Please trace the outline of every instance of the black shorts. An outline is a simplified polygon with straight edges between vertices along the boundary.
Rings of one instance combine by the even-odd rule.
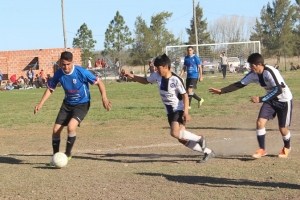
[[[185,123],[182,118],[184,112],[182,111],[177,111],[173,113],[166,115],[168,116],[168,120],[170,127],[173,121],[177,121],[180,125],[181,124],[185,125]]]
[[[271,100],[271,101],[266,102],[265,101],[261,107],[260,112],[258,116],[258,118],[271,119],[275,118],[276,114],[277,115],[279,128],[280,127],[286,127],[290,126],[292,115],[292,100],[287,102],[280,102],[275,100]]]
[[[79,123],[83,120],[86,115],[88,111],[90,106],[90,102],[88,102],[81,104],[77,104],[73,105],[68,103],[64,101],[61,107],[55,122],[55,124],[60,124],[64,126],[67,126],[69,122],[72,118],[76,119]]]
[[[197,87],[197,83],[198,79],[196,78],[187,78],[186,81],[186,91],[188,88],[192,88],[196,89]]]

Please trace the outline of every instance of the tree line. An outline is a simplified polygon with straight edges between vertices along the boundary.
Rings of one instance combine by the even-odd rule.
[[[276,57],[279,64],[280,57],[286,56],[288,57],[300,55],[300,18],[299,14],[300,8],[300,0],[293,2],[289,0],[274,0],[266,5],[261,9],[260,17],[255,19],[248,18],[241,16],[223,16],[213,21],[208,25],[207,20],[203,18],[203,10],[198,2],[196,6],[196,24],[199,44],[205,44],[229,42],[261,41],[262,53],[266,58]],[[142,16],[137,16],[134,26],[135,26],[133,33],[128,28],[122,15],[117,11],[115,16],[110,22],[105,32],[104,48],[101,52],[102,56],[107,56],[113,59],[118,57],[124,63],[132,65],[147,65],[149,59],[163,53],[165,46],[172,45],[179,45],[196,44],[195,37],[194,17],[190,21],[189,27],[185,30],[188,36],[188,41],[183,41],[182,36],[176,36],[166,28],[167,21],[172,17],[172,12],[161,12],[152,16],[148,25]],[[78,30],[76,36],[73,40],[73,47],[82,49],[82,61],[87,60],[89,57],[93,57],[95,45],[97,41],[93,39],[92,31],[88,29],[88,25],[84,23]]]

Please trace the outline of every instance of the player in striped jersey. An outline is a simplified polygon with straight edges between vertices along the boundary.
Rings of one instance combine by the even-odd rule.
[[[182,79],[170,70],[171,64],[170,58],[165,54],[157,57],[154,62],[154,66],[158,70],[146,78],[137,76],[126,71],[123,72],[124,76],[128,77],[134,81],[144,84],[153,83],[157,83],[161,98],[166,110],[170,127],[170,133],[173,137],[178,139],[179,142],[191,149],[195,151],[204,153],[204,157],[198,162],[205,162],[214,157],[215,157],[215,153],[210,149],[206,147],[205,136],[199,136],[186,130],[185,129],[185,123],[189,121],[190,117],[188,113],[189,101]]]
[[[262,97],[252,96],[250,100],[253,103],[263,103],[260,110],[257,121],[256,127],[256,131],[259,148],[252,156],[255,158],[259,158],[267,154],[265,144],[265,137],[266,131],[265,127],[266,123],[269,119],[273,119],[277,114],[279,130],[282,136],[284,146],[282,150],[277,157],[282,158],[286,158],[291,150],[290,140],[291,134],[288,128],[290,125],[292,113],[292,94],[289,88],[282,77],[279,71],[272,66],[264,65],[264,60],[262,56],[258,53],[254,53],[249,56],[247,61],[250,65],[251,71],[240,81],[232,84],[228,86],[221,89],[210,88],[209,91],[215,94],[222,94],[232,92],[245,86],[251,83],[256,83],[265,89],[266,95]]]

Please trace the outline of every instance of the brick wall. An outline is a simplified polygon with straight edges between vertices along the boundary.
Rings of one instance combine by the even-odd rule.
[[[37,60],[39,65],[38,65],[36,70],[33,70],[35,74],[39,73],[43,68],[44,72],[44,75],[50,74],[52,76],[59,67],[56,63],[58,63],[60,56],[61,52],[63,52],[65,48],[55,48],[53,49],[47,49],[27,50],[5,51],[0,51],[0,69],[2,70],[2,74],[9,77],[15,73],[18,77],[22,76],[26,77],[26,73],[30,67],[33,67]],[[74,64],[81,65],[81,52],[80,48],[69,48],[68,51],[72,52],[73,56]]]

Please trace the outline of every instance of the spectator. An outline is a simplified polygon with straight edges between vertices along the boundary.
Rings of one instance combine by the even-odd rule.
[[[290,66],[290,71],[294,70],[298,70],[297,69],[293,64],[291,61]]]
[[[3,73],[2,75],[2,70],[0,68],[0,87],[2,83]]]
[[[6,85],[5,89],[8,90],[13,90],[14,89],[13,82],[12,84],[11,80],[8,80],[6,84]]]
[[[36,79],[35,84],[36,88],[42,88],[43,86],[43,81],[41,77],[36,74]]]
[[[153,61],[154,60],[150,60],[149,63],[149,69],[150,75],[154,73],[155,71],[155,69]]]
[[[234,68],[232,64],[230,64],[229,71],[232,73],[236,73],[235,68],[235,66]]]
[[[175,67],[175,73],[178,74],[180,69],[180,62],[179,58],[176,58],[174,63]]]
[[[226,72],[228,65],[228,61],[226,55],[226,53],[224,52],[220,54],[221,62],[221,68],[223,76],[223,79],[227,78],[226,77]]]
[[[277,63],[274,65],[275,70],[276,69],[279,70],[279,67]]]
[[[93,67],[97,68],[101,65],[100,60],[101,59],[97,59],[96,63],[95,61],[95,66]]]
[[[106,64],[104,60],[104,58],[102,58],[101,63],[102,68],[105,68]]]
[[[120,62],[118,58],[116,58],[115,61],[115,66],[117,70],[118,74],[119,75],[121,71],[120,70]]]
[[[92,69],[92,64],[91,63],[92,57],[89,57],[88,64],[88,69]]]
[[[42,83],[45,83],[44,70],[42,69],[39,74],[39,78],[41,79]]]
[[[32,88],[33,84],[34,73],[31,67],[27,72],[27,77],[29,81],[29,86],[30,84]]]

